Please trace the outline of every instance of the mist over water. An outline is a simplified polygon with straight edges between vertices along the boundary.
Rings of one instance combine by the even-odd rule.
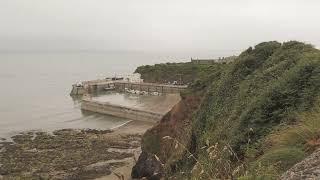
[[[174,61],[189,61],[188,54],[173,56],[169,56],[150,53],[125,52],[93,53],[84,52],[82,53],[0,53],[0,82],[1,86],[0,91],[0,137],[7,137],[23,131],[36,130],[43,130],[47,131],[64,128],[91,128],[108,129],[127,122],[129,120],[96,114],[82,114],[80,108],[80,102],[76,99],[72,99],[69,95],[72,84],[79,81],[95,79],[110,76],[131,73],[140,65]]]

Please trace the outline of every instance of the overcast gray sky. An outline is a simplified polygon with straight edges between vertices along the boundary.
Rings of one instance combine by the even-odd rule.
[[[164,51],[169,50],[173,51],[196,50],[241,50],[262,41],[276,40],[280,41],[295,40],[311,43],[320,48],[320,0],[0,0],[0,50],[28,49],[37,50],[47,49],[51,50],[64,49],[109,50],[139,50],[152,51],[159,50]]]

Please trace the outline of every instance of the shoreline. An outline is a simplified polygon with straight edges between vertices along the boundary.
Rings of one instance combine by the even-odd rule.
[[[138,149],[137,147],[133,157],[124,159],[126,164],[126,165],[113,169],[113,173],[104,177],[96,178],[96,180],[119,180],[119,177],[116,175],[123,175],[123,176],[125,180],[130,179],[131,179],[131,173],[132,169],[139,157],[142,151],[141,150],[141,143]],[[115,134],[121,135],[126,134],[131,134],[135,132],[140,132],[142,136],[143,135],[145,131],[154,126],[156,124],[142,121],[135,121],[131,120],[130,122],[124,123],[124,125],[117,128],[113,128]]]
[[[129,120],[129,121],[122,124],[114,127],[112,128],[109,129],[111,130],[115,130],[127,125],[128,124],[132,122],[134,120]]]
[[[83,129],[66,129],[56,130],[51,134],[47,132],[39,131],[22,133],[11,137],[13,142],[0,141],[0,158],[4,160],[0,164],[0,178],[15,178],[19,177],[26,178],[43,178],[66,179],[97,179],[101,180],[106,179],[113,179],[118,180],[117,175],[123,175],[125,179],[131,179],[131,170],[136,160],[141,152],[141,137],[147,129],[151,128],[155,123],[142,122],[136,121],[130,121],[109,130]]]

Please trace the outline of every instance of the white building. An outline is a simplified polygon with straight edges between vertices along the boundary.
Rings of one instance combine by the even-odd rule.
[[[133,74],[128,75],[123,79],[126,81],[132,83],[142,83],[143,81],[143,79],[141,79],[141,74],[137,73],[135,73]]]

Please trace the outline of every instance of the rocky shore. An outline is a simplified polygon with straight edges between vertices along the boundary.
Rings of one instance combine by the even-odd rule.
[[[16,135],[12,137],[12,141],[6,141],[2,140],[0,143],[0,179],[79,179],[122,179],[120,178],[129,179],[132,167],[136,158],[140,153],[140,147],[141,135],[153,124],[147,124],[140,122],[130,122],[130,123],[116,130],[101,130],[87,129],[83,130],[67,129],[57,130],[51,133],[45,132],[27,132]]]

